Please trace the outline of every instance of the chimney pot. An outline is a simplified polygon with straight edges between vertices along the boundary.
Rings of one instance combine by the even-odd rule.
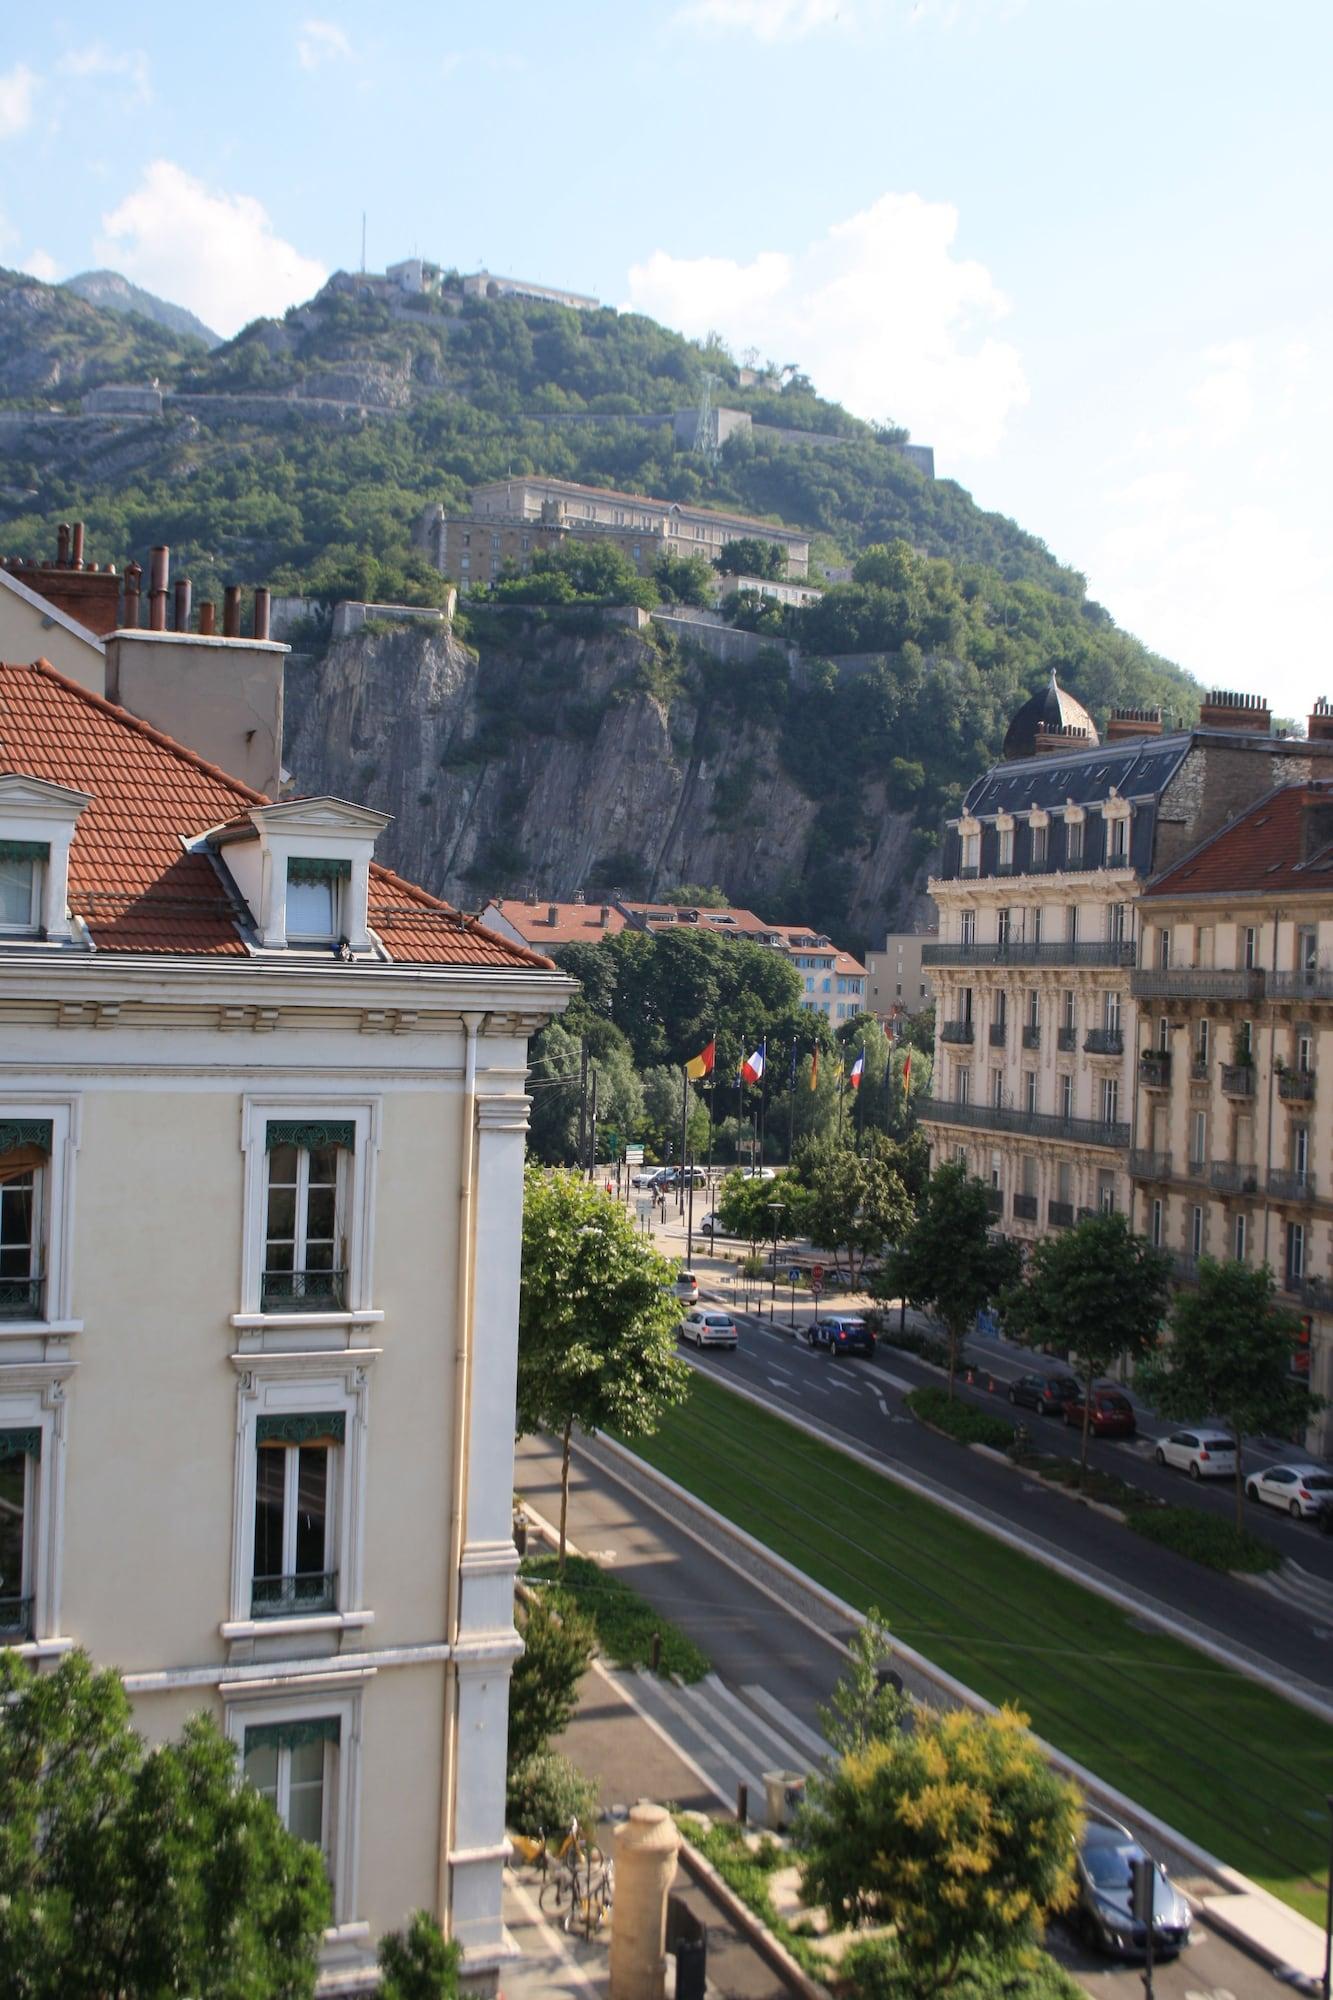
[[[150,552],[150,591],[149,626],[151,630],[162,631],[166,629],[170,548],[166,545],[155,545]]]
[[[1312,741],[1326,741],[1333,740],[1333,706],[1327,697],[1320,696],[1316,700],[1308,718],[1307,727],[1307,738]]]
[[[553,903],[548,906],[548,923],[552,928],[557,924],[558,918],[558,906]]]
[[[223,636],[235,638],[240,636],[240,586],[229,583],[224,590],[223,619]]]
[[[67,566],[69,561],[71,529],[68,523],[60,523],[57,530],[57,566]]]
[[[142,572],[139,563],[131,561],[126,568],[124,585],[122,622],[126,629],[134,629],[138,627],[140,615],[140,587]]]
[[[199,622],[199,631],[202,636],[212,636],[215,631],[216,608],[213,600],[203,600],[200,607]]]
[[[258,641],[268,641],[270,626],[270,591],[265,587],[257,587],[254,594],[253,623],[253,638]]]
[[[192,595],[192,587],[190,579],[186,577],[178,577],[174,587],[174,626],[177,633],[188,632],[190,627]]]
[[[83,521],[79,521],[74,524],[73,529],[71,552],[71,566],[76,570],[81,570],[84,566],[84,550],[85,528]]]

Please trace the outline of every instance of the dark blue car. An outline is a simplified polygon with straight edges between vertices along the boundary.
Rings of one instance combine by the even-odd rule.
[[[873,1357],[875,1350],[875,1335],[864,1320],[854,1315],[829,1315],[815,1322],[807,1329],[807,1341],[811,1348],[821,1348],[831,1355],[860,1355]]]

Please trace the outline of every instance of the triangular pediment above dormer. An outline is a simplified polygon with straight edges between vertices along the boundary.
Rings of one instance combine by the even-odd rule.
[[[325,834],[341,833],[356,837],[372,839],[389,824],[392,816],[330,796],[282,801],[252,808],[249,816],[254,823],[271,833],[284,835],[306,832]]]
[[[48,818],[73,822],[90,802],[93,795],[21,772],[0,773],[0,816],[10,818],[18,816]]]

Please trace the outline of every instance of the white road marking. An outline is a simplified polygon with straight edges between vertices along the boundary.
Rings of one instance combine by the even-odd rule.
[[[874,1390],[875,1399],[882,1414],[886,1416],[889,1414],[887,1404],[883,1395],[878,1390]]]

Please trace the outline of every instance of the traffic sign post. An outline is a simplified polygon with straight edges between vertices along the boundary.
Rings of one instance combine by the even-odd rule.
[[[793,1335],[796,1329],[794,1306],[796,1286],[802,1276],[801,1267],[793,1265],[789,1267],[790,1300],[789,1305],[789,1324]]]

